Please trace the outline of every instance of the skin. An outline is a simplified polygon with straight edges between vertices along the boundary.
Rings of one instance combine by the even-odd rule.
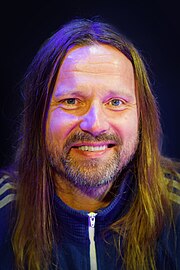
[[[105,200],[110,189],[118,174],[129,162],[135,153],[138,143],[138,117],[135,90],[135,84],[133,68],[131,62],[118,50],[108,45],[91,45],[93,46],[76,47],[72,48],[67,54],[60,68],[51,100],[50,105],[47,122],[47,148],[49,152],[50,161],[54,169],[55,177],[56,192],[61,199],[68,205],[73,208],[78,210],[95,211],[100,208],[108,205],[110,201]],[[88,175],[82,183],[78,180],[75,184],[66,174],[72,166],[72,171],[79,171],[83,176]],[[63,161],[59,160],[64,156],[70,160],[70,167],[64,168]],[[88,148],[89,151],[84,151],[83,146],[103,146],[103,148]],[[106,181],[106,175],[113,175],[112,179]],[[81,134],[76,139],[72,139],[75,134]]]

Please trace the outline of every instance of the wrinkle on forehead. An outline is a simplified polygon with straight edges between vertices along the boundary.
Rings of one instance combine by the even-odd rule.
[[[122,53],[115,48],[110,46],[111,45],[91,45],[93,46],[76,47],[72,48],[68,53],[66,56],[62,65],[63,67],[63,72],[67,72],[71,71],[75,72],[79,72],[98,73],[109,73],[113,73],[113,75],[119,75],[119,72],[122,67],[122,65],[133,71],[133,68],[131,63],[129,59]],[[114,57],[111,56],[113,55]]]

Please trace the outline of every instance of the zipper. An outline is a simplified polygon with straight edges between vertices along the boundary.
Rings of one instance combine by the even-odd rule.
[[[95,233],[95,218],[97,214],[98,213],[90,212],[88,215],[88,229],[89,233],[90,247],[90,269],[93,270],[97,270],[97,265],[96,250],[94,237]]]

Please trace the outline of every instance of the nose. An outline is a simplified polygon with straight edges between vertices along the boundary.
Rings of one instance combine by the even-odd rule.
[[[87,132],[96,137],[97,136],[104,133],[109,129],[109,125],[108,120],[103,109],[101,104],[99,104],[95,103],[97,104],[92,104],[87,113],[82,116],[82,120],[80,124],[80,129],[86,132]]]

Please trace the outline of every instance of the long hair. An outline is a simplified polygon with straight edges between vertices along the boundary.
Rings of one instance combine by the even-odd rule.
[[[135,178],[137,182],[137,194],[133,204],[127,214],[110,227],[120,237],[116,237],[116,245],[120,253],[119,240],[123,235],[123,245],[124,253],[123,258],[125,266],[128,269],[149,269],[155,269],[154,252],[155,246],[155,241],[161,228],[164,217],[164,209],[169,207],[168,199],[163,181],[163,172],[161,164],[161,157],[159,149],[159,141],[161,130],[158,111],[156,102],[152,94],[150,84],[145,66],[140,55],[131,42],[122,35],[111,25],[97,20],[81,19],[76,19],[64,25],[49,38],[42,46],[33,60],[25,75],[23,84],[24,106],[22,123],[20,129],[20,139],[15,161],[18,174],[16,218],[12,242],[17,265],[17,269],[24,269],[25,265],[30,270],[38,270],[42,269],[46,270],[51,263],[52,246],[55,241],[54,237],[55,215],[53,207],[53,198],[54,192],[53,173],[47,160],[46,145],[45,141],[46,135],[46,127],[47,115],[50,101],[57,76],[58,71],[67,52],[74,46],[85,46],[95,44],[107,44],[116,48],[124,54],[131,62],[133,66],[136,85],[136,94],[139,116],[139,133],[140,139],[135,161]]]

